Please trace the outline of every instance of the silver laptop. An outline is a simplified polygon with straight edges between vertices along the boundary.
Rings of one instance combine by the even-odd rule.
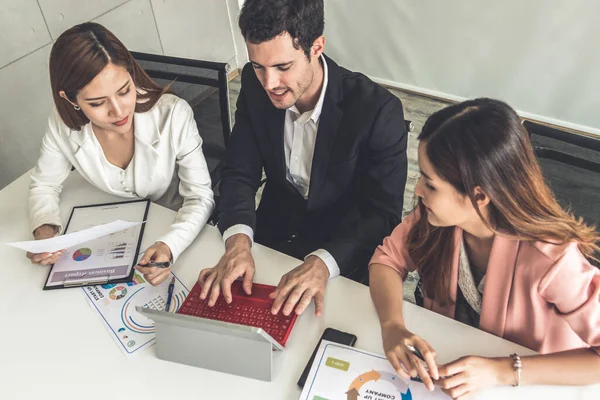
[[[282,351],[283,347],[261,328],[253,327],[191,316],[149,309],[137,306],[135,310],[156,322],[156,353],[158,358],[166,360],[265,381],[271,381],[273,374],[273,350]]]

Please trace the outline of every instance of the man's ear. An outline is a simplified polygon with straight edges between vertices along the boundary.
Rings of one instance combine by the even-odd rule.
[[[58,92],[59,96],[63,98],[67,101],[74,107],[79,107],[77,103],[75,103],[70,100],[69,99],[66,94],[63,90],[62,90]]]
[[[311,56],[316,58],[320,57],[323,52],[324,52],[325,48],[326,41],[325,36],[319,36],[313,43],[312,47],[311,48]]]
[[[477,186],[474,190],[474,198],[479,208],[481,209],[485,207],[490,203],[490,199],[488,195],[480,188],[482,187]]]

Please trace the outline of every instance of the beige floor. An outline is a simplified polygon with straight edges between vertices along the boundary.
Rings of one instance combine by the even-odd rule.
[[[412,121],[414,125],[413,131],[409,133],[408,160],[408,172],[407,181],[404,198],[404,215],[408,214],[414,207],[415,203],[414,188],[419,178],[419,170],[417,160],[417,137],[421,130],[427,118],[433,113],[449,104],[445,102],[397,89],[390,89],[392,93],[401,99],[405,115],[405,119]],[[415,274],[410,274],[406,281],[404,291],[406,300],[414,302],[414,286],[419,277]],[[235,102],[239,94],[240,84],[240,76],[230,82],[230,100],[233,116],[235,113]],[[257,202],[260,201],[260,193],[257,193]]]

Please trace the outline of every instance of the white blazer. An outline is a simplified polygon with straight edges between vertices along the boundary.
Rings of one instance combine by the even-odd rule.
[[[195,238],[206,223],[214,207],[214,202],[210,176],[202,150],[202,140],[198,132],[191,107],[185,100],[170,94],[164,94],[150,111],[143,113],[134,113],[135,155],[133,159],[135,194],[110,187],[102,160],[103,154],[100,146],[94,141],[91,123],[86,124],[79,132],[66,126],[56,111],[49,119],[48,130],[44,136],[39,160],[31,175],[31,182],[29,194],[29,211],[32,231],[44,224],[57,225],[62,232],[62,225],[59,214],[59,195],[62,189],[62,184],[69,174],[72,166],[90,183],[101,190],[118,196],[132,198],[149,198],[155,202],[166,193],[176,173],[179,179],[178,192],[184,201],[167,233],[158,239],[168,245],[175,261]]]

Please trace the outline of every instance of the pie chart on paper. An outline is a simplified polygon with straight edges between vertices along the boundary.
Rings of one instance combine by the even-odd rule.
[[[73,260],[79,262],[84,261],[90,257],[92,253],[91,249],[87,248],[80,248],[74,252],[73,257],[72,255]]]

